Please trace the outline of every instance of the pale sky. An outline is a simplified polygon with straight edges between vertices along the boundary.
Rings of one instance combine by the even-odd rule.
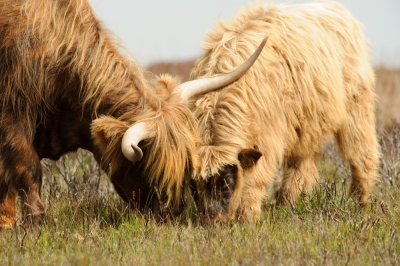
[[[217,20],[221,19],[230,21],[233,16],[240,8],[254,1],[250,0],[143,0],[139,1],[133,0],[90,0],[94,11],[103,22],[107,28],[116,33],[137,61],[143,66],[158,61],[170,61],[192,59],[199,57],[202,53],[200,45],[206,37],[205,33],[212,29]],[[365,27],[366,34],[372,45],[373,64],[376,66],[380,65],[400,67],[400,0],[336,0],[345,6]],[[303,3],[312,1],[300,0],[274,0],[275,3]]]

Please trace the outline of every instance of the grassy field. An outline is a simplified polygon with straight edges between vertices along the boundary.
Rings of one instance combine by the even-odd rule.
[[[380,170],[381,179],[375,188],[372,204],[362,210],[347,194],[349,183],[349,168],[338,156],[333,146],[328,144],[320,169],[321,180],[312,193],[302,197],[295,206],[287,207],[276,206],[273,202],[266,203],[261,221],[251,225],[234,223],[217,227],[200,227],[194,210],[189,208],[181,222],[171,225],[157,225],[145,216],[131,211],[114,192],[110,184],[89,153],[82,151],[67,155],[57,162],[43,160],[44,180],[42,195],[47,211],[44,224],[40,227],[32,229],[25,228],[23,218],[15,229],[0,231],[0,265],[230,265],[400,265],[400,177],[400,126],[396,121],[400,113],[400,71],[377,69],[377,91],[378,97],[377,110],[378,130],[383,154]],[[174,65],[165,65],[154,71],[164,72]],[[188,71],[181,75],[187,80]]]

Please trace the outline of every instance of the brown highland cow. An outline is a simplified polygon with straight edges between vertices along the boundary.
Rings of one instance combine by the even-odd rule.
[[[362,26],[339,4],[327,1],[308,4],[292,5],[252,4],[241,10],[231,22],[219,21],[202,46],[206,54],[199,59],[192,73],[192,78],[202,78],[229,72],[247,58],[264,36],[269,36],[268,43],[252,68],[237,81],[221,89],[194,98],[192,109],[198,121],[202,144],[197,153],[201,161],[201,170],[194,175],[195,198],[205,221],[222,222],[234,217],[247,221],[257,220],[260,216],[262,203],[266,196],[266,186],[274,182],[280,165],[284,170],[282,184],[276,194],[278,202],[294,202],[300,193],[311,189],[318,178],[318,164],[325,144],[332,136],[336,141],[342,156],[350,163],[352,180],[350,192],[358,198],[362,205],[370,200],[371,190],[376,180],[379,155],[375,129],[374,108],[374,74],[370,62],[370,46],[362,31]]]
[[[12,227],[16,221],[16,197],[20,195],[22,204],[22,218],[29,217],[33,223],[40,222],[45,208],[39,196],[42,180],[41,158],[57,159],[63,154],[81,148],[91,151],[104,170],[109,173],[112,182],[119,195],[142,211],[155,189],[160,192],[162,205],[168,207],[168,213],[178,215],[183,208],[182,193],[185,171],[189,174],[198,165],[195,150],[199,139],[195,120],[187,105],[187,100],[193,95],[223,86],[237,79],[252,64],[256,56],[230,75],[186,83],[167,98],[159,99],[145,79],[141,69],[131,60],[120,54],[118,45],[94,15],[88,0],[0,0],[0,227]],[[150,201],[150,209],[161,212],[159,200]],[[163,78],[160,82],[175,86],[172,78]]]

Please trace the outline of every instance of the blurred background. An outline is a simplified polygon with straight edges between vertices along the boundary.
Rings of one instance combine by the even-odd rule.
[[[140,64],[144,66],[161,61],[172,61],[192,59],[201,55],[200,45],[205,37],[205,32],[212,29],[216,21],[220,19],[229,21],[238,10],[254,0],[151,0],[143,1],[121,0],[90,0],[95,12],[105,23],[108,28],[115,32]],[[375,66],[400,67],[400,0],[336,0],[341,3],[360,21],[364,24],[367,37],[371,41],[373,49],[373,62]],[[312,2],[312,0],[275,0],[274,3],[290,3],[294,4]],[[270,0],[262,0],[266,2]]]

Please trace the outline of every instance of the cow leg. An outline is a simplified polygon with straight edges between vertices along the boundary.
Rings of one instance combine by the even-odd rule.
[[[253,222],[260,219],[262,211],[262,205],[263,201],[267,199],[267,193],[266,186],[274,184],[275,177],[277,170],[277,166],[276,162],[273,157],[267,159],[265,153],[263,158],[262,156],[252,171],[246,172],[246,170],[243,174],[243,185],[241,190],[240,203],[237,213],[240,220],[244,222]]]
[[[26,222],[29,224],[39,224],[42,220],[44,216],[44,206],[40,198],[40,192],[42,181],[42,170],[39,157],[32,148],[25,151],[26,156],[14,164],[15,166],[15,173],[14,186],[17,190],[20,197],[21,198],[22,222]]]
[[[239,220],[244,222],[248,222],[252,223],[260,219],[262,211],[261,207],[264,199],[266,199],[266,187],[261,183],[252,185],[254,186],[244,187],[242,191],[242,198],[237,213]]]
[[[319,177],[317,165],[317,161],[319,160],[319,156],[310,157],[302,159],[287,158],[287,164],[282,181],[282,184],[280,188],[276,193],[276,199],[279,204],[283,204],[287,203],[294,204],[297,198],[301,193],[306,191],[311,190],[314,184]]]
[[[15,225],[16,219],[16,208],[15,210],[16,198],[17,194],[16,191],[9,187],[8,184],[4,184],[0,185],[0,229],[3,228],[11,228]]]
[[[7,123],[3,123],[0,129],[0,181],[2,184],[0,195],[0,212],[3,220],[9,221],[8,224],[15,219],[15,198],[18,194],[21,198],[22,222],[27,218],[34,223],[41,221],[44,211],[44,206],[39,196],[42,178],[42,172],[40,160],[30,141],[23,133],[25,130],[24,126],[16,123],[22,120],[14,119]]]
[[[344,157],[349,163],[351,168],[352,180],[350,190],[350,195],[356,197],[362,205],[370,202],[371,190],[376,180],[378,165],[379,167],[379,152],[375,129],[374,119],[372,113],[369,115],[365,112],[357,110],[359,113],[364,115],[356,120],[350,116],[346,124],[344,124],[336,136],[336,139],[341,152]]]

